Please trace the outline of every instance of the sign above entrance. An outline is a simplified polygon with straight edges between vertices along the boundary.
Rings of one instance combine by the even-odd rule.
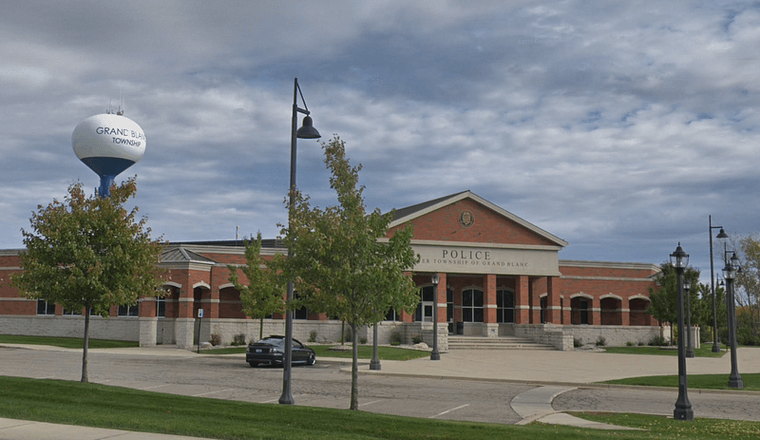
[[[413,270],[420,272],[435,272],[485,274],[548,276],[559,276],[557,249],[485,247],[463,246],[448,244],[412,244],[413,251],[420,256],[420,260]]]

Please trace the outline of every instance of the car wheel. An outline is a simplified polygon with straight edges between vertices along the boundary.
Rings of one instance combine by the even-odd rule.
[[[307,363],[307,365],[314,365],[316,361],[314,353],[311,353],[308,358]]]
[[[250,361],[252,362],[249,362],[250,367],[254,368],[258,366],[258,363],[256,362]]]

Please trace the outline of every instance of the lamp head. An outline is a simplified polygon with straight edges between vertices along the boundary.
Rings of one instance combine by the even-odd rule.
[[[722,227],[719,232],[719,233],[716,238],[720,239],[724,239],[730,237],[726,233]]]
[[[297,138],[302,139],[317,139],[321,137],[319,133],[313,126],[313,122],[311,117],[307,115],[304,118],[302,127],[297,130]]]
[[[440,279],[438,273],[436,273],[432,276],[431,281],[434,286],[437,286],[439,283]]]
[[[688,266],[689,256],[681,247],[680,241],[674,253],[670,255],[672,265],[678,269],[684,269]]]

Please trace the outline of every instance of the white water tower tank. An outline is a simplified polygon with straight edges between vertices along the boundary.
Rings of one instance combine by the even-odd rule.
[[[92,116],[84,120],[76,126],[72,134],[72,146],[77,157],[101,177],[101,185],[98,192],[102,198],[110,195],[110,189],[116,176],[141,159],[144,154],[146,146],[146,137],[141,127],[135,122],[121,114],[106,113]]]

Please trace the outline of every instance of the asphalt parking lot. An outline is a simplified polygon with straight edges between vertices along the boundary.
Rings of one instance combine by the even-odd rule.
[[[364,364],[359,379],[359,406],[364,411],[415,417],[514,424],[525,419],[513,409],[512,403],[516,396],[542,388],[559,390],[550,394],[544,407],[551,411],[606,411],[672,415],[678,389],[644,389],[636,387],[601,387],[590,384],[586,377],[602,378],[602,371],[607,375],[645,375],[660,361],[667,370],[675,360],[657,356],[641,356],[560,352],[530,353],[526,352],[498,353],[473,351],[443,354],[441,361],[433,362],[426,358],[397,363],[385,362],[381,372],[370,372]],[[91,382],[180,395],[276,404],[282,392],[282,369],[270,367],[251,368],[245,363],[243,355],[219,356],[199,355],[182,349],[90,350],[89,375]],[[292,394],[296,405],[348,409],[350,399],[350,363],[319,360],[314,367],[294,367],[292,371]],[[10,346],[0,347],[0,375],[79,381],[81,373],[81,350],[49,349],[32,349]],[[760,421],[760,392],[701,392],[692,389],[689,394],[696,416]],[[690,359],[692,370],[707,372],[712,368],[723,371],[727,359]],[[751,371],[758,369],[759,349],[742,358],[743,365]],[[553,377],[574,378],[578,383],[551,382],[550,371],[556,371]],[[530,379],[538,371],[545,382]],[[569,368],[574,374],[565,373]]]

